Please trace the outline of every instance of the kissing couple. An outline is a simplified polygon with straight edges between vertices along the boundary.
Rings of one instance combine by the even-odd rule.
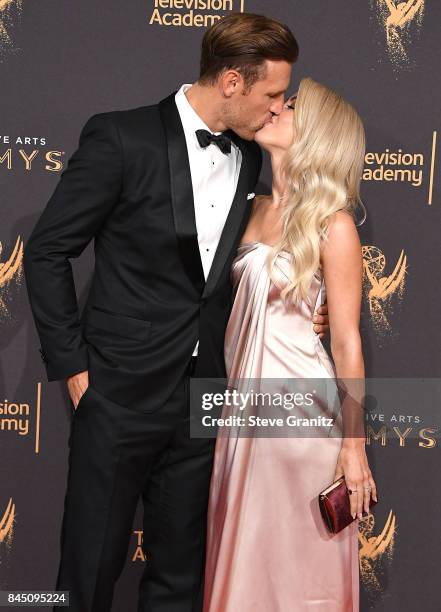
[[[115,584],[126,561],[136,507],[141,497],[144,506],[143,546],[147,559],[139,587],[138,612],[292,612],[318,605],[323,612],[359,611],[357,520],[333,537],[326,533],[316,502],[318,491],[343,474],[351,491],[351,513],[359,518],[377,492],[366,456],[364,437],[285,439],[219,437],[215,440],[190,437],[189,387],[191,378],[310,379],[364,379],[364,368],[359,329],[362,271],[361,248],[355,222],[365,147],[364,127],[356,111],[334,91],[310,78],[302,79],[297,94],[287,95],[299,46],[288,27],[268,17],[245,13],[232,15],[214,24],[203,37],[199,78],[155,105],[92,115],[81,130],[79,143],[25,246],[24,265],[29,298],[41,344],[40,350],[49,381],[65,380],[72,403],[67,487],[61,531],[61,556],[56,589],[70,592],[70,609],[76,612],[110,612]],[[78,257],[93,239],[95,260],[92,281],[84,309],[79,313],[70,259]],[[261,148],[271,156],[272,195],[254,195],[262,164]],[[330,330],[332,359],[320,340]]]

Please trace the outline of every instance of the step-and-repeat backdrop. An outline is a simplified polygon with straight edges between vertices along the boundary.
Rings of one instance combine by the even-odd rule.
[[[395,380],[385,406],[375,412],[368,424],[368,454],[380,493],[380,504],[359,526],[359,556],[363,610],[439,612],[440,583],[439,394],[429,391],[441,369],[440,350],[440,147],[437,139],[441,86],[439,79],[441,6],[434,0],[167,0],[78,0],[73,3],[67,0],[0,0],[0,509],[0,589],[53,589],[58,566],[59,540],[66,479],[70,409],[65,384],[47,382],[38,350],[39,344],[27,299],[22,264],[26,240],[78,142],[79,131],[88,117],[95,113],[155,103],[180,86],[197,78],[199,47],[205,28],[234,10],[261,13],[286,21],[296,35],[302,52],[293,72],[293,92],[301,77],[308,75],[334,88],[355,105],[366,124],[367,146],[362,193],[369,217],[360,230],[364,255],[364,294],[362,328],[368,376]],[[146,562],[142,550],[141,512],[135,520],[127,564],[116,589],[114,611],[135,610],[138,579]],[[93,263],[91,244],[73,265],[80,305],[84,305]],[[270,188],[267,161],[258,187],[261,194]]]

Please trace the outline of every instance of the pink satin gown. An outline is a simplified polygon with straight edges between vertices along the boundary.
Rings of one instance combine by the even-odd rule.
[[[342,437],[298,438],[240,437],[234,429],[222,432],[217,438],[209,501],[204,606],[205,612],[359,612],[358,519],[338,534],[331,536],[323,524],[317,501],[318,493],[332,482]],[[325,290],[320,270],[314,276],[307,299],[299,306],[285,307],[279,294],[289,275],[290,253],[280,252],[276,262],[276,283],[271,282],[265,262],[272,247],[259,242],[240,244],[232,269],[235,299],[225,338],[225,358],[229,380],[241,378],[278,378],[282,379],[299,378],[335,378],[333,364],[313,329],[312,316],[322,301]]]

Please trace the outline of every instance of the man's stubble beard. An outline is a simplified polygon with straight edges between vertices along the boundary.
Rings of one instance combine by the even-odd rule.
[[[264,123],[258,125],[250,124],[249,118],[247,116],[246,109],[242,106],[233,105],[228,102],[225,102],[222,109],[224,119],[226,126],[245,140],[254,140],[256,132],[263,127]]]

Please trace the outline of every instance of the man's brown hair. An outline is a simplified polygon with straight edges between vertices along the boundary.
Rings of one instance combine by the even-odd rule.
[[[235,13],[217,22],[206,32],[202,42],[199,83],[207,85],[215,83],[219,75],[226,70],[235,69],[239,71],[244,79],[245,87],[249,89],[257,80],[265,77],[263,66],[266,60],[283,61],[294,63],[297,59],[299,50],[297,41],[287,26],[273,19],[260,15],[248,13]]]

